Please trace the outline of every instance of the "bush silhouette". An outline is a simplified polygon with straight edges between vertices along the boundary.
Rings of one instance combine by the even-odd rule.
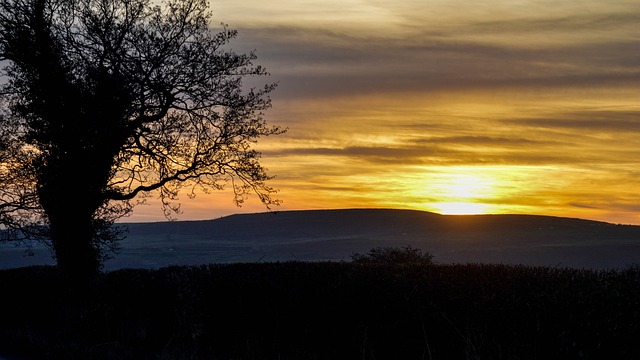
[[[354,253],[351,257],[353,263],[366,264],[387,264],[410,265],[429,265],[433,264],[433,255],[427,251],[422,250],[411,246],[407,246],[403,247],[377,247],[372,249],[366,254]]]

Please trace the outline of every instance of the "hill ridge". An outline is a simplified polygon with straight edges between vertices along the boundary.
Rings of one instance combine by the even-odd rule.
[[[410,245],[432,253],[437,263],[497,263],[602,269],[607,268],[620,268],[640,263],[640,226],[611,224],[607,222],[556,216],[516,214],[476,215],[444,215],[420,210],[379,208],[352,208],[344,209],[293,210],[232,215],[209,220],[172,221],[145,223],[123,223],[128,229],[128,237],[121,242],[122,251],[104,265],[108,271],[128,267],[153,268],[171,265],[190,265],[215,263],[304,260],[309,261],[348,261],[353,253],[364,253],[375,247],[388,246],[397,247]],[[0,252],[0,267],[13,267],[34,264],[34,260],[29,258],[20,263],[21,255],[18,250],[2,248]],[[44,249],[44,255],[38,259],[48,258]],[[13,258],[6,255],[13,250]]]
[[[514,214],[482,215],[444,215],[420,210],[379,208],[350,208],[344,209],[294,210],[230,215],[216,219],[198,221],[130,224],[131,238],[129,244],[133,247],[154,246],[161,248],[171,242],[171,251],[197,252],[200,245],[201,262],[211,258],[218,262],[233,262],[305,260],[348,260],[354,252],[364,253],[376,246],[415,246],[434,253],[436,262],[448,263],[483,262],[595,268],[620,267],[640,262],[640,226],[615,224],[585,219],[540,215]],[[167,241],[158,241],[161,236]]]
[[[496,217],[505,218],[509,217],[520,218],[538,218],[566,220],[571,220],[620,226],[640,226],[631,224],[619,224],[598,220],[588,219],[576,217],[559,216],[555,215],[529,214],[508,213],[502,214],[467,214],[461,215],[441,214],[424,210],[414,209],[392,208],[357,208],[338,208],[316,209],[308,209],[280,210],[260,212],[231,214],[212,219],[164,221],[142,222],[124,222],[120,224],[151,224],[181,222],[204,222],[221,220],[228,218],[247,217],[257,215],[299,214],[323,213],[340,212],[344,213],[363,212],[397,212],[416,213],[439,217],[464,218],[487,218]]]

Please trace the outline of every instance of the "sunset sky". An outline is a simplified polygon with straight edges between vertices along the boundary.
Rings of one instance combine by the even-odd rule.
[[[287,134],[262,140],[257,144],[269,173],[278,177],[269,183],[280,191],[276,196],[284,202],[277,210],[375,207],[415,209],[446,213],[522,213],[573,217],[640,225],[640,0],[541,0],[537,1],[379,0],[306,1],[302,0],[214,0],[211,27],[220,28],[221,21],[240,33],[230,46],[239,53],[255,49],[259,64],[266,66],[272,76],[260,80],[280,83],[272,96],[273,108],[266,113],[269,123],[289,128]],[[241,208],[234,207],[230,193],[216,192],[191,199],[184,195],[179,220],[210,219],[232,213],[266,211],[255,196]],[[158,205],[150,204],[138,207],[126,221],[164,220]]]

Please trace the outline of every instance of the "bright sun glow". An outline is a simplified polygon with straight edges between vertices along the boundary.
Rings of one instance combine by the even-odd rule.
[[[436,203],[432,205],[439,213],[449,215],[460,215],[481,214],[486,213],[487,205],[479,203],[469,202],[443,202],[441,203]]]
[[[465,173],[443,174],[441,180],[438,185],[440,189],[440,197],[443,201],[431,205],[443,214],[457,215],[468,214],[481,214],[487,212],[487,205],[483,204],[481,200],[494,196],[495,190],[493,185],[495,181],[491,178],[486,176]]]
[[[466,199],[479,197],[491,191],[491,187],[488,179],[477,176],[464,174],[452,174],[444,177],[445,183],[441,185],[444,191],[444,195],[448,197],[462,199]]]
[[[465,167],[443,168],[444,171],[434,174],[428,174],[423,181],[426,186],[421,192],[423,196],[432,200],[424,203],[425,208],[444,214],[452,215],[473,214],[484,214],[493,210],[492,200],[500,196],[497,184],[501,181],[497,177],[500,173],[476,167]]]

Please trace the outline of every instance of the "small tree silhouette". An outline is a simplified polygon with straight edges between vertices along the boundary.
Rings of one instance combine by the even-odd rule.
[[[364,254],[354,253],[351,257],[353,263],[364,264],[390,264],[413,265],[432,265],[433,254],[411,246],[406,246],[404,247],[377,247],[370,250],[368,254]]]

